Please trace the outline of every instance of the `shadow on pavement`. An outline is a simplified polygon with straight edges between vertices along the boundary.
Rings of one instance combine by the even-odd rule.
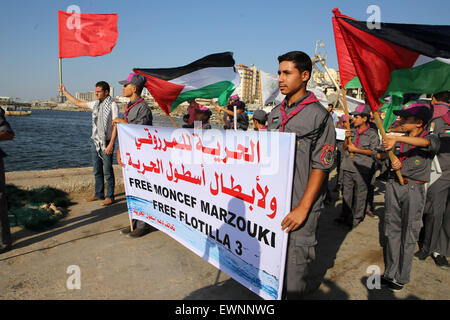
[[[350,296],[333,282],[328,280],[324,280],[325,275],[329,269],[333,267],[336,256],[339,249],[349,232],[349,229],[335,225],[333,220],[339,216],[341,209],[341,204],[335,206],[334,202],[323,209],[319,219],[317,234],[316,260],[312,262],[309,269],[308,280],[309,294],[305,295],[303,299],[316,299],[320,300],[333,299],[344,300]],[[261,299],[260,297],[234,280],[230,279],[197,290],[185,297],[185,300],[210,299]],[[322,282],[329,289],[326,293],[318,289]]]
[[[229,279],[197,290],[192,292],[182,300],[261,300],[263,299],[236,281],[232,279]]]
[[[334,221],[340,214],[343,204],[335,205],[337,201],[333,201],[332,203],[324,208],[319,218],[317,234],[316,258],[311,264],[309,268],[308,280],[309,294],[305,295],[304,299],[345,299],[349,296],[340,289],[332,282],[323,279],[324,278],[329,268],[333,268],[335,259],[340,248],[350,230],[345,227],[336,225]],[[317,292],[322,282],[331,289],[329,293]]]
[[[368,296],[368,300],[421,300],[421,299],[414,295],[409,295],[405,298],[404,299],[400,299],[395,296],[394,292],[390,290],[387,288],[381,287],[381,289],[369,289],[366,284],[367,284],[368,277],[364,277],[360,280],[363,285],[367,290]]]
[[[311,294],[304,297],[303,300],[347,300],[349,299],[349,295],[337,285],[332,281],[326,279],[322,281],[322,288],[328,288],[328,290],[324,291],[320,289]]]

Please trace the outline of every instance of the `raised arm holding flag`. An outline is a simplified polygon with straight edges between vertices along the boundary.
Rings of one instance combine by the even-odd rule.
[[[89,56],[94,57],[104,55],[110,53],[113,49],[116,43],[118,36],[117,24],[118,18],[118,14],[96,14],[58,11],[59,51],[59,65],[60,85],[62,85],[62,58],[70,58],[84,56]]]

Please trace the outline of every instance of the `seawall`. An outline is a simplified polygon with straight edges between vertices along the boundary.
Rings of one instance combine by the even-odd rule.
[[[53,187],[64,191],[68,193],[94,191],[94,182],[93,167],[85,167],[81,168],[72,168],[48,170],[26,171],[22,171],[6,172],[6,184],[12,184],[23,189],[29,190],[40,187],[47,186]],[[118,165],[114,165],[115,183],[115,193],[122,192],[124,191],[122,168]]]

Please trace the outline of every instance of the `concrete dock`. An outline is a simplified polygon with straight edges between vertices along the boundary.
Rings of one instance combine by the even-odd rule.
[[[73,203],[69,208],[69,214],[52,229],[42,232],[35,232],[19,227],[12,228],[13,250],[0,255],[0,299],[147,299],[223,299],[228,300],[251,299],[259,300],[258,296],[217,269],[162,232],[156,230],[139,239],[130,239],[120,234],[118,230],[129,225],[121,169],[116,165],[117,202],[109,207],[103,207],[100,201],[88,203],[83,199],[92,194],[94,182],[92,168],[63,169],[43,171],[11,172],[6,174],[6,182],[27,189],[43,186],[52,186],[68,192]],[[313,264],[310,278],[312,286],[320,286],[305,299],[362,299],[393,299],[450,299],[450,270],[437,268],[431,258],[422,261],[414,260],[411,275],[411,281],[402,292],[394,293],[386,289],[367,289],[367,279],[376,268],[383,272],[383,259],[379,239],[379,225],[381,220],[366,218],[359,227],[350,232],[332,223],[342,209],[340,200],[324,209],[319,221],[317,259]],[[68,289],[67,282],[71,276],[68,272],[69,266],[78,266],[80,271],[80,289]],[[382,216],[384,209],[383,182],[377,182],[375,201],[377,214]]]

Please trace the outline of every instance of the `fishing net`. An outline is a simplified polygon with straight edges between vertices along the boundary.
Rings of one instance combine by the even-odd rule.
[[[43,187],[30,190],[22,190],[13,185],[6,185],[6,191],[8,206],[8,214],[10,226],[23,226],[29,229],[38,231],[46,229],[57,223],[60,219],[64,217],[67,211],[65,210],[71,203],[65,192],[51,187]]]

